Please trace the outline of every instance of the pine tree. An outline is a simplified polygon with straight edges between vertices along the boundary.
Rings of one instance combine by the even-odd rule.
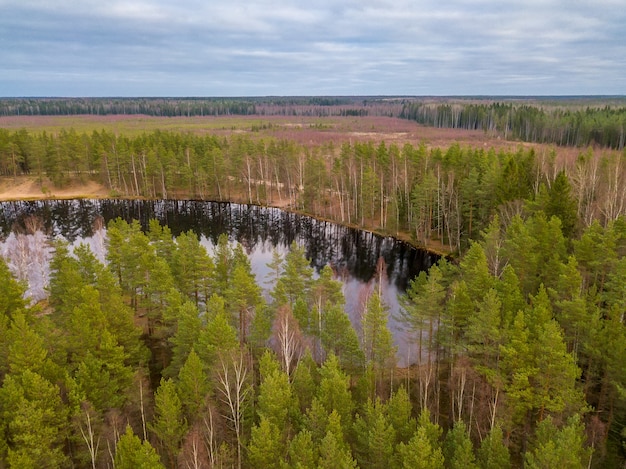
[[[478,243],[472,243],[472,245],[463,257],[461,264],[461,276],[467,285],[470,298],[475,302],[480,302],[485,294],[494,286],[495,280],[490,271],[486,254],[482,245]]]
[[[349,447],[345,441],[341,422],[341,418],[337,412],[333,411],[329,416],[329,420],[326,434],[319,444],[319,449],[320,455],[318,465],[318,469],[354,469],[358,466],[350,453]]]
[[[499,394],[503,387],[506,377],[502,375],[500,367],[502,345],[507,341],[506,329],[503,324],[503,318],[502,305],[495,289],[490,289],[478,304],[475,313],[469,318],[466,332],[467,348],[475,370],[481,375],[491,387],[490,397],[486,399],[489,403],[491,414],[491,426],[494,423]],[[462,409],[462,402],[457,406]]]
[[[365,358],[355,331],[346,312],[340,306],[329,306],[325,307],[324,325],[322,329],[321,342],[323,349],[326,354],[333,354],[337,356],[343,369],[351,373],[353,373],[363,369]]]
[[[297,400],[293,393],[288,374],[279,368],[271,371],[266,376],[262,376],[262,380],[258,392],[258,402],[257,413],[261,419],[266,419],[278,429],[282,435],[287,435],[290,431],[292,424],[289,419],[297,410]]]
[[[67,410],[62,403],[59,388],[33,371],[27,369],[19,374],[10,374],[5,377],[0,393],[0,422],[8,445],[6,459],[9,467],[22,468],[61,467],[68,462],[63,452],[63,445],[66,434],[66,426]]]
[[[342,290],[342,284],[333,278],[333,272],[330,266],[326,265],[321,271],[319,277],[313,281],[311,292],[311,302],[314,313],[313,317],[308,317],[309,321],[305,322],[298,318],[302,328],[308,334],[319,337],[324,334],[324,330],[327,324],[327,317],[329,309],[334,308],[343,309],[345,299]]]
[[[405,469],[444,469],[444,458],[440,445],[433,446],[423,427],[420,427],[408,443],[401,442],[398,446],[397,450],[400,466]]]
[[[213,291],[213,287],[214,265],[205,248],[201,245],[197,234],[190,231],[185,233],[181,233],[176,240],[176,249],[172,256],[172,273],[179,289],[189,300],[194,301],[197,307],[207,301]]]
[[[318,368],[309,351],[307,351],[296,367],[292,376],[292,386],[294,395],[297,396],[299,403],[301,412],[303,412],[310,407],[317,390],[318,372]]]
[[[507,469],[511,468],[511,460],[508,448],[504,445],[502,429],[498,426],[494,426],[487,436],[483,439],[477,452],[478,466],[482,469]]]
[[[549,468],[582,469],[588,467],[591,463],[591,450],[585,446],[585,439],[584,428],[579,416],[575,414],[562,429],[557,428],[550,418],[546,419],[539,424],[536,433],[535,440],[524,456],[525,462],[524,467],[531,469]]]
[[[233,252],[229,244],[228,237],[226,234],[220,234],[216,244],[214,254],[215,276],[215,291],[221,293],[226,292],[229,286],[232,268]]]
[[[310,266],[310,262],[306,257],[304,249],[293,242],[288,253],[285,257],[283,273],[278,280],[272,294],[276,306],[288,304],[293,308],[298,298],[302,298],[308,300],[312,282],[313,270]]]
[[[54,254],[50,264],[50,281],[48,289],[50,294],[49,299],[50,303],[54,307],[58,322],[63,325],[71,311],[78,305],[80,289],[87,283],[82,275],[79,262],[74,258],[70,256],[68,243],[60,240],[53,243],[54,250]]]
[[[178,382],[176,383],[177,393],[180,398],[182,404],[185,417],[188,422],[193,422],[199,418],[205,406],[205,402],[211,388],[211,384],[205,371],[204,366],[197,353],[192,349],[178,375]]]
[[[252,428],[250,442],[248,446],[248,458],[252,467],[260,468],[277,469],[281,467],[280,465],[284,451],[281,436],[281,432],[277,426],[262,415],[259,425]]]
[[[150,426],[151,430],[159,440],[165,454],[170,464],[174,464],[183,438],[187,430],[187,423],[183,415],[183,410],[182,403],[177,392],[176,386],[171,379],[166,380],[162,379],[159,387],[155,395],[155,417],[154,421]]]
[[[229,318],[224,310],[224,305],[220,298],[214,295],[209,302],[210,308],[207,312],[209,318],[206,325],[199,331],[199,335],[197,339],[197,352],[204,365],[206,371],[211,370],[217,363],[220,355],[227,356],[238,348],[239,342],[235,328],[230,323]]]
[[[240,344],[243,344],[247,338],[249,324],[256,311],[263,307],[263,301],[260,288],[257,284],[253,273],[248,263],[239,263],[234,266],[232,273],[231,282],[227,288],[225,296],[227,307],[235,319],[237,325]]]
[[[412,405],[408,393],[403,385],[394,392],[386,404],[386,410],[388,419],[395,431],[396,439],[396,443],[402,442],[407,443],[413,436],[417,429],[417,423],[414,417],[412,417]]]
[[[375,291],[368,299],[362,321],[362,335],[363,349],[367,364],[372,367],[375,379],[375,392],[382,393],[385,371],[395,367],[395,361],[397,348],[393,344],[393,337],[388,326],[388,308],[383,302],[379,292]]]
[[[387,324],[388,322],[388,307],[384,304],[382,299],[378,292],[374,292],[368,299],[365,312],[362,321],[363,339],[362,337],[364,351],[367,361],[373,364],[377,369],[382,370],[386,368],[395,361],[395,348],[393,345],[393,338]]]
[[[317,457],[316,449],[313,443],[311,432],[305,429],[294,436],[294,438],[290,441],[288,451],[288,457],[289,463],[285,466],[295,469],[317,469]]]
[[[24,286],[14,278],[9,269],[4,258],[0,255],[0,320],[4,317],[10,318],[14,312],[26,308],[26,302],[23,298],[24,292],[25,291]]]
[[[320,370],[321,379],[317,394],[319,401],[322,406],[329,414],[333,411],[337,412],[341,419],[341,423],[344,428],[349,428],[352,420],[353,400],[349,388],[349,381],[348,376],[341,371],[337,357],[330,355],[323,364]]]
[[[128,424],[125,432],[121,437],[116,446],[115,461],[115,469],[160,469],[165,467],[161,462],[157,453],[148,441],[141,441],[133,432]]]
[[[356,434],[358,444],[356,452],[359,466],[380,469],[387,468],[390,462],[393,458],[396,435],[394,428],[387,418],[385,407],[378,398],[374,404],[370,401],[367,403],[361,415],[357,415],[354,425],[354,431]]]
[[[96,349],[87,351],[78,365],[76,370],[75,377],[77,384],[86,397],[94,406],[98,410],[103,412],[109,409],[121,407],[125,403],[128,389],[132,385],[133,371],[126,363],[128,357],[123,348],[115,343],[114,338],[105,330],[101,335],[101,345]]]
[[[457,421],[453,427],[446,436],[444,444],[444,452],[446,467],[452,469],[470,469],[477,468],[473,451],[473,447],[465,424],[461,421]]]
[[[565,171],[562,170],[558,173],[551,186],[549,192],[549,198],[545,210],[547,217],[557,216],[561,221],[561,229],[565,238],[571,239],[576,229],[578,222],[578,202],[572,194],[571,185]]]
[[[170,229],[167,225],[161,225],[157,219],[150,219],[148,225],[148,230],[147,235],[150,241],[155,247],[158,257],[164,259],[171,268],[173,263],[173,259],[174,253],[177,247],[172,233]]]
[[[3,336],[3,341],[7,347],[7,355],[6,360],[8,367],[8,371],[15,375],[30,370],[45,376],[49,365],[48,351],[45,345],[44,340],[27,322],[23,311],[17,311],[13,312],[13,319],[11,322],[9,330]]]
[[[172,345],[172,357],[168,367],[164,371],[164,376],[171,377],[177,376],[193,348],[199,343],[203,332],[202,321],[199,315],[198,309],[192,301],[187,300],[181,307],[177,309],[175,321],[175,334],[168,340]]]

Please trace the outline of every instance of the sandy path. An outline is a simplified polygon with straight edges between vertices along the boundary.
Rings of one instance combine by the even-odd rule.
[[[45,180],[42,185],[34,177],[18,177],[16,178],[0,178],[0,200],[19,200],[81,198],[99,198],[108,197],[110,192],[103,186],[95,182],[91,181],[84,184],[73,184],[64,188],[54,188],[52,184]]]

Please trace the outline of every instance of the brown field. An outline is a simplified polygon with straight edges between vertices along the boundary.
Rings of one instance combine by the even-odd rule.
[[[455,142],[464,147],[480,147],[515,151],[520,147],[534,147],[540,152],[552,148],[560,155],[578,155],[582,150],[578,148],[567,148],[550,145],[524,143],[503,139],[499,136],[479,130],[445,129],[426,127],[404,119],[385,117],[315,117],[251,116],[157,117],[137,115],[120,115],[98,116],[77,115],[73,116],[0,116],[0,128],[12,130],[24,129],[30,132],[41,132],[56,133],[63,129],[73,129],[79,132],[89,132],[105,130],[119,134],[136,135],[157,130],[200,134],[227,135],[246,133],[254,137],[292,140],[306,146],[314,146],[331,142],[337,146],[345,142],[365,141],[393,143],[401,146],[405,143],[416,145],[422,142],[429,147],[446,148]]]

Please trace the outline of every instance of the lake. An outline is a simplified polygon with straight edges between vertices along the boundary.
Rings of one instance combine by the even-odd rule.
[[[73,244],[86,243],[101,260],[105,259],[106,224],[112,219],[120,217],[128,221],[138,219],[145,230],[151,218],[169,226],[174,236],[189,230],[196,232],[207,249],[211,254],[220,234],[227,234],[230,241],[240,243],[248,254],[259,285],[267,289],[271,287],[265,279],[274,249],[284,254],[293,241],[305,248],[306,254],[316,272],[327,264],[331,266],[337,278],[343,282],[347,313],[358,331],[364,298],[372,287],[377,264],[381,258],[386,266],[383,282],[383,297],[390,310],[389,324],[396,341],[400,366],[407,361],[413,352],[401,327],[393,317],[399,311],[399,297],[405,290],[409,281],[438,260],[438,255],[417,249],[402,241],[275,208],[219,202],[159,200],[155,201],[123,200],[57,200],[0,202],[0,252],[6,259],[13,273],[29,285],[27,295],[34,300],[44,299],[49,275],[50,237],[63,237]]]

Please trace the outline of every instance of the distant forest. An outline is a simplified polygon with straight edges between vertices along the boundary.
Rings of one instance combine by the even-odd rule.
[[[0,99],[0,116],[31,115],[143,115],[173,117],[180,116],[269,115],[334,116],[385,116],[406,118],[427,126],[446,128],[481,130],[500,135],[504,138],[521,141],[583,147],[593,145],[622,150],[626,142],[626,97],[490,98],[426,98],[404,97],[260,97],[256,98],[10,98]]]

